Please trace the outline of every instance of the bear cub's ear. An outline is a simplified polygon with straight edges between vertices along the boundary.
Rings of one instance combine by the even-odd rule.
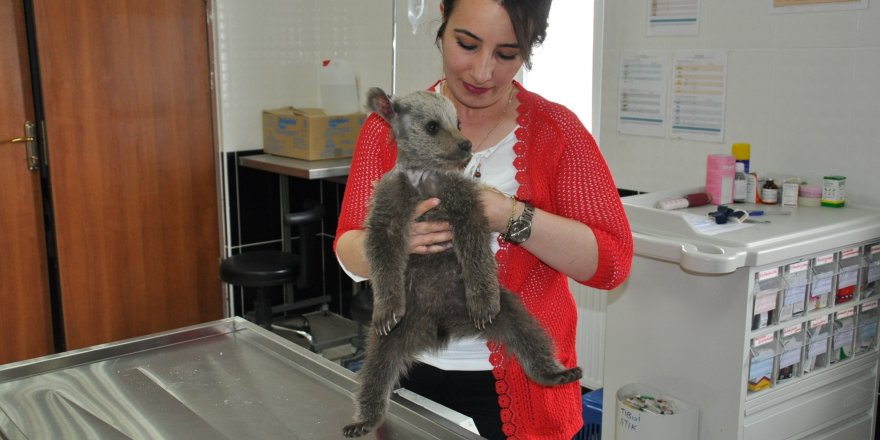
[[[377,113],[387,121],[391,121],[396,114],[395,107],[392,102],[390,96],[385,93],[381,88],[375,87],[369,89],[367,96],[367,108]]]

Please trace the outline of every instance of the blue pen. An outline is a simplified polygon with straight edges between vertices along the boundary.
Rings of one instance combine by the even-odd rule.
[[[765,215],[789,215],[793,212],[791,211],[770,211],[766,212],[762,210],[755,210],[751,211],[748,211],[749,216],[755,217]]]

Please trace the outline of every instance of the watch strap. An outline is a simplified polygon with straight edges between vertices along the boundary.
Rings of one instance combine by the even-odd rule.
[[[519,218],[510,223],[507,231],[503,237],[504,240],[515,244],[520,244],[526,241],[531,236],[531,227],[535,209],[533,205],[523,202],[525,208]]]

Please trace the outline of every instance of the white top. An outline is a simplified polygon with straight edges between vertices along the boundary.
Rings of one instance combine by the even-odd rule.
[[[512,147],[516,144],[515,128],[496,145],[483,151],[474,153],[470,161],[464,170],[464,174],[471,177],[479,164],[481,177],[477,180],[484,184],[495,188],[508,195],[515,195],[519,185],[515,178],[517,170],[512,165],[516,155]],[[425,353],[416,358],[422,362],[444,370],[463,370],[470,371],[491,370],[492,367],[488,359],[490,353],[485,339],[473,337],[451,341],[447,348],[436,353]],[[497,240],[499,233],[493,233],[491,243],[492,251],[497,252],[499,248]]]
[[[462,172],[466,175],[473,177],[475,171],[479,165],[481,177],[477,180],[485,185],[493,187],[508,195],[514,195],[518,189],[519,184],[516,180],[516,169],[512,165],[516,155],[513,148],[516,142],[515,128],[496,145],[488,149],[474,153],[470,161]],[[444,370],[455,370],[472,371],[491,370],[492,367],[488,359],[490,353],[486,344],[487,340],[480,338],[467,338],[451,341],[447,348],[438,352],[424,353],[417,357],[419,361]],[[351,273],[339,260],[340,267],[357,283],[368,279]],[[492,251],[496,253],[499,248],[497,241],[498,233],[493,233],[491,243]]]

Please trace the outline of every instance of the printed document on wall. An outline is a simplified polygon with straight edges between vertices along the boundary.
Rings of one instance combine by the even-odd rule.
[[[843,10],[856,9],[866,9],[868,6],[868,0],[773,0],[773,13],[804,12],[819,12]]]
[[[648,0],[648,21],[647,36],[689,35],[692,36],[699,34],[699,22],[700,0]]]
[[[667,65],[668,55],[639,52],[628,52],[621,55],[619,74],[619,110],[618,129],[619,133],[660,137],[665,137],[666,133],[667,89]]]
[[[672,93],[670,113],[671,124],[670,129],[670,138],[714,142],[723,142],[727,55],[726,51],[680,51],[673,54],[672,83]]]

